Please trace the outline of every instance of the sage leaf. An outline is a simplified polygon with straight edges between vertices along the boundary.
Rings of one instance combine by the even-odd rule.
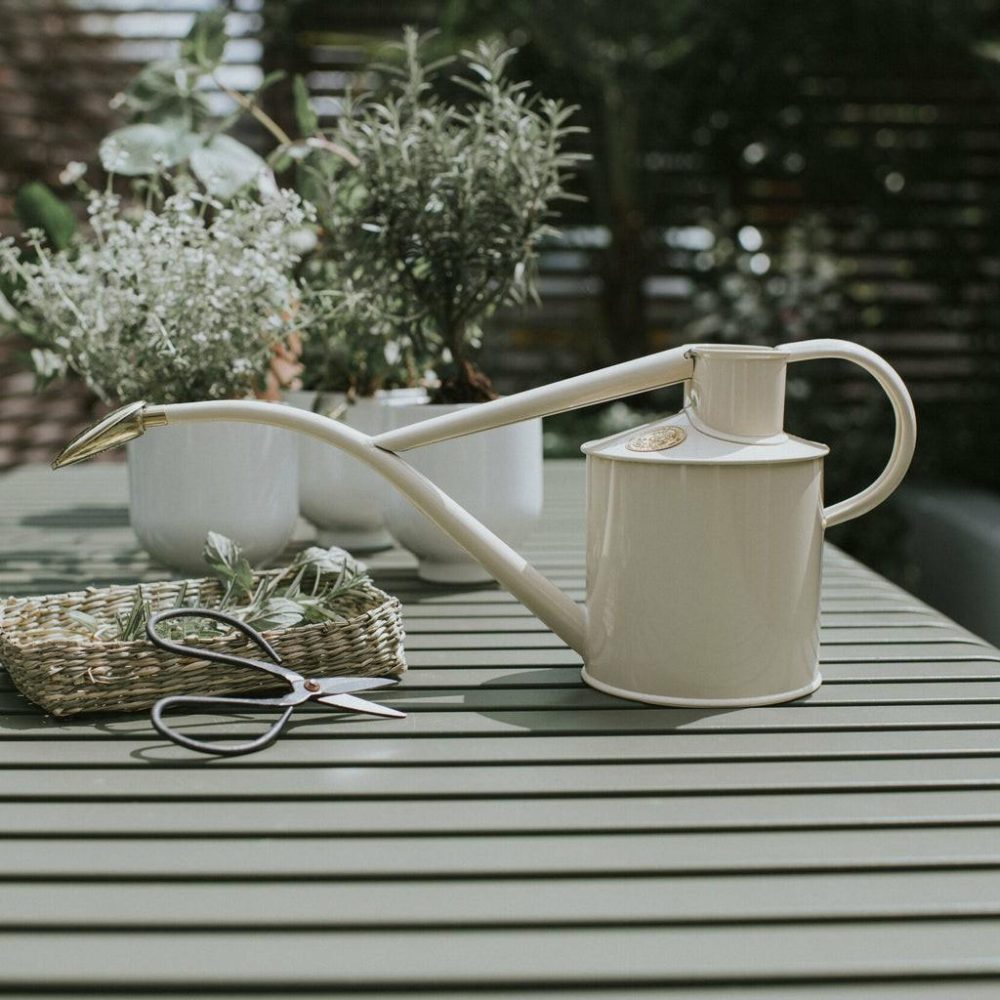
[[[291,627],[301,622],[305,616],[305,610],[301,604],[296,601],[282,597],[273,597],[266,601],[258,613],[247,619],[247,624],[261,631],[265,630]]]
[[[188,34],[181,44],[181,59],[204,72],[212,72],[221,62],[227,39],[225,27],[226,12],[225,7],[209,9],[197,15]]]
[[[257,179],[259,173],[269,171],[266,162],[250,148],[227,135],[216,135],[209,142],[194,149],[190,155],[190,165],[194,174],[211,194],[224,200],[230,199],[239,191]]]
[[[107,172],[128,176],[138,176],[160,172],[185,160],[195,148],[199,140],[196,135],[171,124],[140,123],[113,130],[99,145],[99,156],[102,165]]]
[[[247,596],[254,586],[253,569],[236,543],[230,539],[216,532],[208,532],[204,552],[204,558],[209,565],[222,580],[227,583],[227,598],[231,596],[234,590]]]
[[[42,229],[49,244],[56,250],[65,249],[69,244],[77,228],[75,215],[70,207],[56,196],[44,183],[33,181],[23,186],[17,191],[14,208],[19,220],[25,229],[37,228]]]
[[[300,552],[292,564],[292,568],[297,569],[303,566],[322,577],[337,577],[345,573],[350,577],[367,574],[367,566],[344,549],[335,546],[325,549],[314,545]]]

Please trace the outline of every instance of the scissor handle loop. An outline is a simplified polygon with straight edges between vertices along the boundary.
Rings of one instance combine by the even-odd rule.
[[[163,737],[190,749],[203,753],[221,756],[235,756],[252,753],[271,745],[278,737],[291,717],[296,703],[287,706],[284,698],[267,699],[214,697],[177,695],[165,697],[154,704],[151,714],[151,720],[154,727]],[[284,712],[265,733],[251,741],[235,744],[199,740],[185,734],[167,723],[163,718],[164,712],[177,705],[196,706],[200,709],[240,706],[258,708],[271,706],[276,707],[286,705]]]
[[[158,612],[150,616],[146,625],[147,638],[157,647],[177,655],[236,666],[249,667],[265,671],[284,680],[293,686],[302,677],[299,673],[281,665],[281,657],[261,634],[243,621],[219,611],[201,608],[175,608]],[[274,660],[273,664],[228,653],[220,650],[191,647],[159,635],[155,628],[160,622],[183,617],[208,618],[226,624],[242,633]]]

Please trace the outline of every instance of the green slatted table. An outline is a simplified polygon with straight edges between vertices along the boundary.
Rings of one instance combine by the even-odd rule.
[[[18,696],[0,673],[0,992],[245,996],[404,994],[417,997],[621,998],[663,993],[702,1000],[750,995],[772,999],[1000,997],[1000,652],[831,548],[823,580],[823,688],[797,705],[709,713],[649,707],[605,697],[579,682],[579,660],[518,603],[496,588],[441,589],[419,583],[407,554],[389,551],[370,560],[378,582],[404,600],[411,671],[400,689],[379,697],[411,713],[404,722],[312,714],[261,756],[207,762],[162,743],[142,715],[70,722],[47,719]],[[53,473],[33,466],[0,478],[0,592],[26,594],[157,578],[127,528],[124,468],[105,464]],[[527,554],[578,598],[583,598],[582,463],[549,464],[545,519]]]

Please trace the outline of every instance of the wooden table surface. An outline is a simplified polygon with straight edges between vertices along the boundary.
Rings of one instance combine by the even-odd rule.
[[[580,684],[580,661],[519,604],[495,587],[448,589],[419,583],[408,554],[389,551],[370,560],[378,583],[404,600],[410,672],[399,689],[378,697],[411,713],[405,721],[338,716],[317,709],[265,753],[231,760],[204,760],[162,742],[143,715],[57,722],[23,700],[0,674],[0,992],[254,996],[403,994],[424,997],[736,997],[964,998],[1000,996],[1000,652],[831,548],[823,590],[822,689],[806,700],[786,706],[710,712],[650,707],[606,697]],[[93,584],[157,578],[128,530],[123,468],[87,466],[56,474],[35,466],[0,477],[0,594],[56,592]],[[576,597],[583,598],[582,463],[549,464],[545,520],[526,551]]]

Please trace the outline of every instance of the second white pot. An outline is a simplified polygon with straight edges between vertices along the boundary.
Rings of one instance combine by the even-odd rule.
[[[541,514],[543,496],[542,477],[542,421],[532,420],[406,452],[400,456],[515,548],[527,538]],[[428,581],[446,583],[475,583],[491,581],[490,575],[442,531],[392,489],[385,503],[385,522],[394,539],[419,558],[418,576]],[[386,431],[447,413],[471,404],[395,405],[384,410]]]
[[[392,546],[392,538],[386,529],[382,511],[387,494],[391,489],[382,477],[361,463],[340,451],[311,438],[301,437],[299,441],[299,505],[301,514],[316,527],[320,543],[325,546],[336,545],[351,551],[370,551]],[[426,390],[417,388],[379,391],[374,397],[363,397],[349,403],[343,393],[320,393],[320,412],[338,415],[338,419],[363,433],[374,435],[385,429],[384,412],[387,407],[405,403],[419,405],[426,397]],[[291,392],[286,394],[286,401],[295,407],[311,410],[315,408],[317,392]]]

